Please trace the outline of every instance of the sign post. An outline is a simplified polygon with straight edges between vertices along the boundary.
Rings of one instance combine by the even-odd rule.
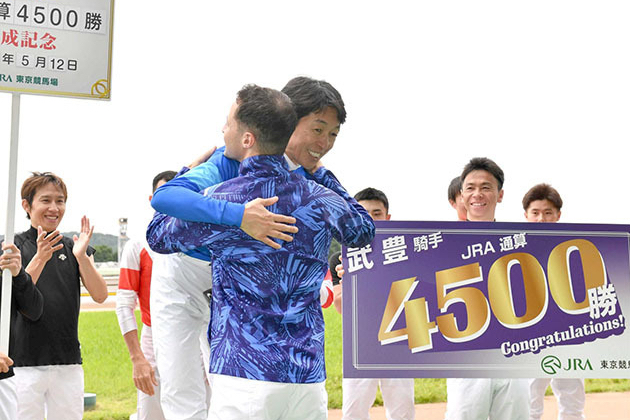
[[[8,187],[7,210],[5,238],[4,240],[5,244],[13,244],[14,236],[15,207],[16,201],[16,182],[18,149],[19,127],[20,94],[14,93],[12,99],[11,135],[10,142]],[[5,269],[2,273],[2,299],[0,303],[0,351],[8,355],[9,345],[10,315],[12,284],[12,275],[10,269]]]
[[[0,91],[9,92],[13,94],[10,150],[9,179],[5,243],[13,244],[14,232],[20,100],[21,93],[106,100],[110,100],[114,0],[45,0],[41,1],[3,0],[0,4]],[[9,270],[2,270],[2,298],[0,304],[0,351],[8,355],[12,277]]]

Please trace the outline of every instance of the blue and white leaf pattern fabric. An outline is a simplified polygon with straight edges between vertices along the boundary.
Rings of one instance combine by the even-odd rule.
[[[168,217],[154,218],[148,239],[151,248],[160,253],[170,253],[207,246],[212,253],[213,277],[212,319],[209,334],[211,345],[211,372],[244,378],[287,383],[315,383],[325,381],[324,346],[324,323],[319,300],[320,287],[328,267],[328,250],[333,237],[350,247],[361,247],[371,243],[375,230],[371,217],[343,188],[330,171],[322,167],[309,180],[298,173],[290,173],[282,156],[255,156],[244,160],[240,167],[240,176],[207,189],[204,194],[232,202],[245,203],[256,198],[278,196],[279,201],[268,209],[272,212],[296,217],[299,231],[291,242],[277,241],[282,249],[276,250],[250,237],[238,228],[197,222],[188,222]]]

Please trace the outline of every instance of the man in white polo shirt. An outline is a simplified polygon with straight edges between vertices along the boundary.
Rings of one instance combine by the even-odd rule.
[[[447,409],[444,420],[529,420],[529,394],[528,381],[524,379],[472,378],[447,378]],[[504,194],[503,190],[504,174],[500,167],[493,161],[487,158],[473,158],[465,167],[461,175],[462,185],[462,197],[467,213],[467,220],[491,222],[495,221],[495,212],[497,204],[501,202]]]
[[[550,384],[558,402],[559,408],[558,420],[584,420],[585,395],[584,380],[577,378],[535,378],[530,381],[530,420],[541,420],[544,408],[544,397],[546,389]],[[527,222],[558,222],[561,216],[562,200],[557,190],[547,184],[538,184],[531,188],[525,195],[522,202]]]

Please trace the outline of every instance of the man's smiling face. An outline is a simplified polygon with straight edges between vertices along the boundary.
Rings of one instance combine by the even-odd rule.
[[[64,215],[66,206],[66,197],[60,188],[51,183],[47,183],[36,191],[31,204],[25,199],[21,202],[25,211],[29,214],[31,221],[31,225],[36,228],[40,225],[46,233],[56,230]]]
[[[296,128],[290,139],[286,149],[286,153],[293,162],[302,166],[307,170],[311,170],[324,155],[333,147],[340,128],[340,123],[337,116],[337,111],[332,107],[328,107],[321,111],[310,114],[300,119]]]
[[[501,202],[503,197],[503,190],[499,191],[497,179],[490,173],[484,170],[474,170],[467,175],[462,184],[462,198],[467,211],[467,219],[473,221],[494,221],[495,217],[495,210],[497,203]]]

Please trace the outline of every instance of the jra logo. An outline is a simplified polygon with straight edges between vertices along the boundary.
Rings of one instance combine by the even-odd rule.
[[[541,360],[541,367],[544,372],[550,375],[554,375],[561,370],[570,371],[584,371],[588,370],[592,371],[593,369],[589,359],[584,360],[577,358],[571,358],[567,359],[565,366],[563,367],[560,359],[555,356],[547,356]]]

